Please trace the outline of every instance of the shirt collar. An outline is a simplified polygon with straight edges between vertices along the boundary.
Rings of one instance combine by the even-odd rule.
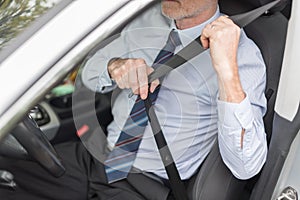
[[[201,34],[204,27],[209,23],[210,23],[216,19],[221,15],[220,12],[219,7],[218,7],[214,15],[209,19],[201,24],[198,25],[194,27],[182,30],[177,29],[177,28],[173,19],[170,25],[170,28],[173,29],[177,30],[183,47],[188,45],[189,43],[195,39]]]

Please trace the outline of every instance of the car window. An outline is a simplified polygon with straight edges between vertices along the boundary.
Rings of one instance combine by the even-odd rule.
[[[60,1],[61,0],[21,0],[23,1],[15,0],[4,0],[0,2],[0,51],[5,47],[8,42],[13,39],[26,29],[28,26]]]
[[[0,109],[1,116],[0,121],[0,140],[3,134],[7,134],[22,117],[26,113],[41,100],[45,97],[54,96],[68,95],[73,89],[72,85],[60,88],[54,88],[65,84],[69,84],[71,75],[70,73],[96,44],[108,37],[112,32],[153,0],[135,1],[118,0],[112,1],[102,1],[94,0],[87,2],[83,0],[79,0],[75,1],[71,0],[41,0],[33,1],[39,3],[45,2],[41,5],[47,5],[46,11],[32,19],[23,29],[4,43],[1,43],[0,60],[0,81],[6,83],[1,85],[1,92],[6,93],[6,98],[2,98]],[[6,11],[2,0],[0,0],[0,8],[1,18]],[[13,79],[15,80],[8,89],[5,85]],[[17,3],[24,1],[16,0]],[[5,114],[8,118],[3,117]]]

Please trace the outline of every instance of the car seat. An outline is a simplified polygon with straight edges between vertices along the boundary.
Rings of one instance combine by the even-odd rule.
[[[272,132],[272,124],[274,113],[274,107],[283,56],[288,21],[287,17],[280,12],[277,12],[284,8],[286,1],[278,6],[256,20],[244,28],[248,36],[257,44],[261,51],[267,68],[267,83],[265,92],[268,101],[267,112],[264,118],[265,128],[267,136],[268,142],[271,140]],[[250,180],[239,180],[235,178],[223,162],[219,150],[217,141],[211,152],[207,157],[200,170],[195,181],[192,191],[192,199],[196,200],[200,199],[211,200],[232,200],[239,199],[237,200],[249,199],[252,191],[253,187],[259,178],[259,174]],[[220,11],[230,16],[231,15],[248,11],[272,1],[273,0],[219,0],[220,7]],[[263,199],[256,196],[251,199]],[[262,177],[265,181],[262,184],[266,183],[266,178]]]

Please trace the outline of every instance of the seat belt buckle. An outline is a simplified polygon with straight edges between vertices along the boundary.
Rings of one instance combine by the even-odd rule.
[[[3,187],[8,189],[15,190],[17,187],[17,185],[15,181],[14,180],[14,175],[9,172],[4,170],[0,170],[0,187]]]

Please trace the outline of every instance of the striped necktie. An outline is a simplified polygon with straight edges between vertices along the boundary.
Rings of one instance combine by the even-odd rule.
[[[139,96],[136,100],[128,118],[127,119],[113,150],[109,153],[107,158],[104,163],[105,165],[105,170],[107,175],[108,183],[112,183],[122,179],[126,178],[132,166],[136,156],[136,153],[139,147],[146,126],[148,122],[148,119],[143,100]],[[180,39],[177,32],[173,29],[170,33],[167,41],[165,46],[159,53],[154,62],[153,67],[154,69],[165,62],[173,56],[176,47],[181,44]],[[149,93],[152,104],[154,104],[158,94],[160,87],[157,87],[153,93]]]

